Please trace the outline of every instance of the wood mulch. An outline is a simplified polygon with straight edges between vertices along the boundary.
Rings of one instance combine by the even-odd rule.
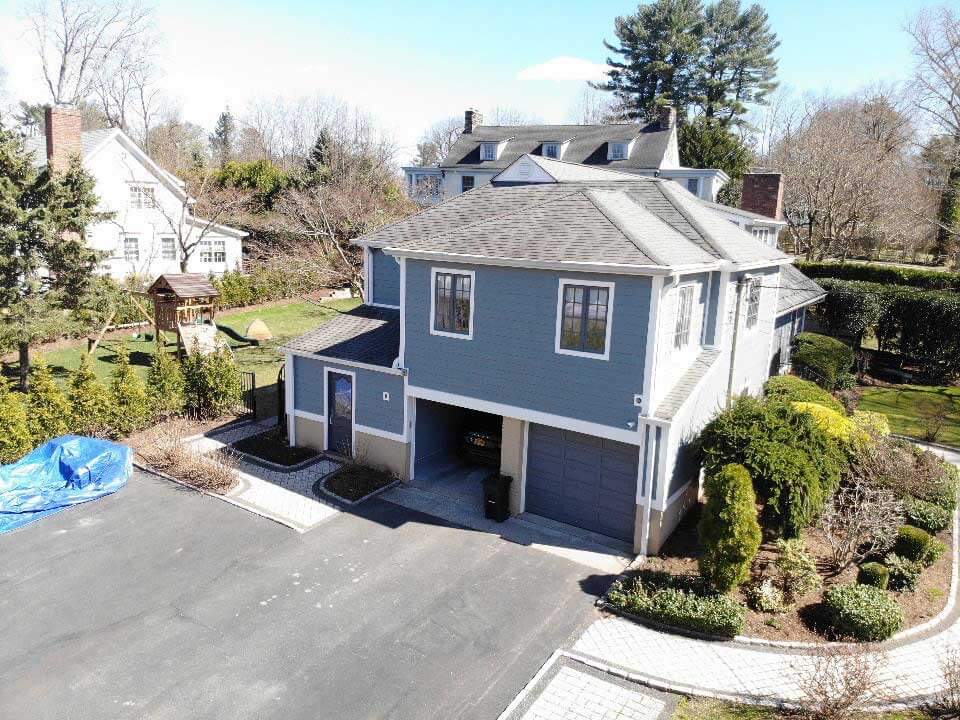
[[[945,607],[950,590],[953,539],[952,526],[937,536],[948,548],[933,566],[924,570],[916,591],[891,593],[904,611],[904,629],[924,623],[936,615]],[[762,613],[748,608],[744,635],[770,640],[814,642],[823,641],[824,637],[814,629],[823,590],[815,590],[800,598],[793,608],[782,614]],[[643,566],[643,570],[659,570],[677,575],[694,575],[698,574],[697,559],[700,553],[697,537],[697,524],[699,520],[699,505],[690,511],[665,544],[658,556],[649,558]],[[829,550],[820,531],[814,528],[804,532],[803,537],[807,550],[817,561],[826,588],[836,584],[852,583],[856,581],[857,567],[853,565],[838,576],[828,578],[825,568]],[[766,566],[776,559],[775,543],[765,541],[754,562],[753,575],[759,577]],[[741,588],[736,597],[746,604],[746,598]]]
[[[337,496],[350,502],[355,502],[374,492],[391,484],[394,480],[393,476],[386,472],[358,464],[348,464],[325,480],[324,485],[325,489]]]
[[[232,449],[245,454],[274,464],[289,467],[297,465],[319,456],[318,452],[310,448],[288,445],[285,439],[281,438],[280,431],[276,428],[272,428],[264,432],[244,438],[232,444]]]

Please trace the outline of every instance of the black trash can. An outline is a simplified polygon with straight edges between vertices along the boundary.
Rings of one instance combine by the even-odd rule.
[[[499,474],[492,474],[483,480],[484,502],[485,517],[502,523],[509,518],[510,514],[509,506],[511,477]]]

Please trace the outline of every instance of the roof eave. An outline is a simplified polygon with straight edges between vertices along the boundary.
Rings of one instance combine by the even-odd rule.
[[[802,301],[782,310],[778,309],[776,315],[778,317],[801,308],[803,308],[820,302],[827,297],[827,293],[825,292],[813,298]]]

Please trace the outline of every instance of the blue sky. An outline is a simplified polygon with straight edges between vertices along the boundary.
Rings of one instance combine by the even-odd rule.
[[[601,40],[613,38],[613,18],[636,10],[636,2],[557,0],[549,4],[518,1],[475,4],[422,0],[418,2],[281,0],[268,3],[234,0],[225,14],[223,0],[156,1],[157,26],[165,38],[163,65],[167,92],[181,108],[184,117],[209,126],[226,103],[240,116],[253,97],[333,94],[369,112],[388,130],[401,149],[397,159],[407,161],[418,136],[429,123],[473,105],[486,111],[500,104],[554,122],[567,121],[585,76],[597,72],[607,56]],[[908,77],[911,63],[909,43],[901,28],[907,18],[928,3],[911,0],[773,0],[763,3],[780,38],[780,81],[797,92],[845,93],[876,82],[902,81]],[[37,65],[30,53],[14,0],[0,0],[0,62],[8,70],[7,91],[12,96],[43,100]]]

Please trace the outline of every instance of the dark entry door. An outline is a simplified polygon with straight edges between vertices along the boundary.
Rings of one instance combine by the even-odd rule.
[[[348,456],[352,456],[353,408],[353,381],[351,376],[338,373],[329,373],[328,378],[328,450]]]

